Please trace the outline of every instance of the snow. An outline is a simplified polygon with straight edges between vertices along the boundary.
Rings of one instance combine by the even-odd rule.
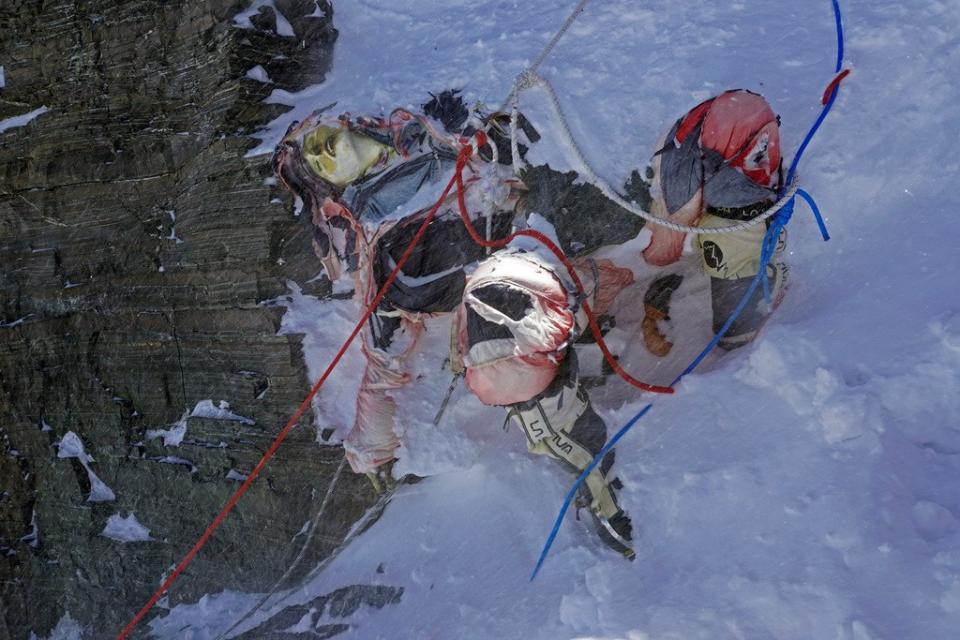
[[[190,460],[177,456],[168,455],[168,456],[147,457],[148,460],[155,461],[164,464],[170,464],[188,467],[191,473],[197,473],[197,468]]]
[[[242,482],[246,480],[249,474],[244,474],[237,471],[231,468],[226,475],[226,479]]]
[[[295,33],[290,23],[279,10],[273,0],[254,0],[248,8],[248,9],[234,16],[233,22],[235,26],[245,29],[253,29],[254,27],[250,19],[253,16],[259,13],[262,7],[270,7],[274,12],[276,16],[276,33],[281,36],[294,37]]]
[[[207,399],[197,403],[194,408],[189,417],[194,418],[204,418],[240,422],[247,425],[252,425],[256,424],[253,419],[236,414],[230,411],[230,404],[222,399],[215,407],[212,400]]]
[[[155,540],[150,535],[150,531],[138,521],[135,515],[131,512],[126,518],[117,513],[110,516],[104,529],[100,535],[122,543],[132,542],[151,541]]]
[[[218,405],[214,405],[213,400],[206,399],[197,402],[194,408],[185,412],[177,422],[164,429],[155,429],[147,430],[147,439],[151,440],[162,437],[164,446],[178,447],[182,443],[187,431],[189,418],[201,418],[240,422],[247,425],[254,425],[255,421],[250,418],[233,413],[228,402],[223,400],[219,401]]]
[[[38,637],[34,632],[30,633],[29,640],[83,640],[84,629],[77,621],[73,619],[68,610],[60,620],[49,636],[42,638]]]
[[[9,322],[0,323],[0,328],[12,328],[20,325],[24,323],[32,314],[28,314],[28,315]]]
[[[99,502],[112,501],[116,499],[114,492],[98,477],[90,467],[90,463],[94,461],[93,457],[86,453],[82,442],[78,435],[69,430],[62,438],[58,444],[58,458],[65,459],[76,458],[87,472],[91,486],[91,491],[86,501],[93,502]]]
[[[0,121],[0,134],[10,129],[23,126],[27,124],[49,110],[45,105],[26,113],[1,120]]]
[[[321,8],[319,1],[315,0],[315,7],[312,13],[307,15],[307,17],[311,17],[322,18],[326,16],[325,10]]]
[[[146,434],[147,440],[151,440],[162,437],[164,446],[171,446],[178,447],[182,442],[187,430],[188,424],[189,413],[185,412],[177,423],[170,425],[168,429],[147,430]]]
[[[322,375],[328,362],[328,356],[339,348],[345,335],[344,329],[358,313],[358,302],[352,299],[320,301],[304,294],[296,283],[288,280],[289,295],[272,303],[288,307],[289,311],[283,315],[280,334],[303,334],[303,345],[309,378],[314,381]],[[315,397],[312,402],[314,411],[325,418],[325,428],[335,429],[337,439],[344,437],[353,423],[354,403],[343,399],[356,398],[360,383],[359,376],[332,376],[325,385],[326,392]],[[359,341],[355,341],[343,356],[340,367],[352,371],[362,371],[365,362],[360,351]]]
[[[256,81],[263,83],[273,83],[266,70],[260,65],[256,65],[246,72],[245,76]]]
[[[39,538],[39,528],[37,522],[37,516],[36,509],[33,509],[31,519],[31,531],[20,538],[20,542],[25,542],[34,548],[39,548],[40,539]]]
[[[620,443],[615,470],[624,483],[620,502],[633,519],[639,557],[630,564],[604,548],[571,510],[536,582],[527,579],[573,477],[549,460],[530,457],[514,427],[502,432],[504,411],[482,405],[460,385],[438,427],[431,424],[451,379],[444,362],[448,320],[432,320],[413,368],[421,380],[397,397],[404,444],[396,472],[430,476],[399,491],[382,517],[319,575],[289,592],[285,607],[354,583],[402,585],[402,602],[352,616],[346,638],[727,638],[874,640],[955,638],[960,624],[960,300],[955,290],[960,258],[944,225],[960,204],[950,177],[960,172],[956,151],[960,15],[954,2],[904,4],[890,0],[844,0],[847,65],[854,70],[801,165],[801,185],[818,199],[833,240],[822,243],[812,218],[799,203],[790,228],[791,290],[760,337],[750,346],[713,360],[681,383],[675,396],[653,398],[654,407]],[[729,87],[762,91],[783,118],[783,148],[794,150],[819,112],[819,96],[833,75],[835,40],[830,2],[727,3],[613,0],[589,5],[540,70],[553,85],[589,162],[614,186],[648,159],[664,129],[695,103]],[[565,18],[575,2],[370,0],[337,4],[335,61],[325,83],[294,94],[276,88],[268,100],[295,106],[267,127],[255,153],[268,153],[289,123],[334,100],[336,112],[377,113],[421,103],[430,91],[462,86],[468,100],[497,105],[508,94],[513,75],[534,59]],[[356,300],[315,300],[291,282],[281,332],[302,333],[309,376],[316,381],[359,315]],[[151,625],[156,637],[216,637],[260,596],[223,591],[177,607]],[[351,423],[363,359],[355,343],[314,402],[319,430],[333,427],[341,438]],[[530,157],[563,170],[573,167],[545,98],[535,90],[522,95],[521,106],[543,135]],[[610,378],[590,395],[612,434],[651,399]],[[619,322],[610,344],[629,366],[639,363],[642,349]],[[238,634],[281,610],[275,606],[254,616]],[[674,315],[706,314],[692,302]],[[695,354],[703,344],[702,326],[689,347]]]

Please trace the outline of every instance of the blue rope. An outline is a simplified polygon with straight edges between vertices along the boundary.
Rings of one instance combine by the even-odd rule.
[[[808,132],[794,157],[788,172],[787,178],[781,186],[779,194],[781,198],[792,182],[801,157],[822,123],[831,109],[836,98],[839,93],[839,84],[833,88],[827,102],[814,124]],[[843,57],[843,35],[842,20],[838,0],[832,0],[834,9],[838,41],[838,55],[835,74],[841,71]]]
[[[833,8],[835,16],[837,39],[837,58],[835,70],[835,73],[839,73],[842,68],[842,64],[844,56],[844,40],[841,13],[838,0],[832,0]]]
[[[829,241],[830,237],[821,213],[814,200],[804,189],[797,189],[796,193],[804,198],[814,215],[824,241]]]
[[[757,287],[762,281],[766,284],[766,268],[775,248],[780,232],[792,214],[795,201],[792,197],[775,217],[773,223],[765,234],[762,245],[760,261],[760,268],[750,285],[727,320],[711,341],[686,368],[675,379],[670,386],[674,386],[684,377],[696,369],[721,341],[742,312],[752,297]]]
[[[760,270],[739,302],[734,311],[711,341],[686,369],[670,384],[671,388],[697,367],[718,344],[748,303],[760,282],[763,282],[765,294],[769,301],[769,286],[766,276],[766,268],[775,250],[780,233],[792,216],[795,203],[794,195],[774,217],[763,239],[760,260]],[[652,407],[652,403],[645,406],[627,422],[601,450],[586,469],[579,476],[569,491],[542,550],[537,563],[530,577],[532,583],[541,568],[558,533],[564,517],[581,485],[606,454]],[[839,84],[832,91],[818,118],[808,132],[792,162],[786,179],[780,188],[779,197],[782,198],[792,181],[801,157],[830,110],[839,92]],[[839,73],[842,67],[843,55],[843,36],[842,19],[838,0],[832,0],[838,41],[838,53],[835,73]],[[829,235],[818,207],[812,197],[805,191],[799,188],[796,192],[808,203],[816,219],[824,240],[829,240]]]
[[[641,419],[652,407],[652,403],[647,405],[631,418],[606,444],[596,456],[590,464],[580,475],[566,496],[563,506],[556,520],[540,555],[537,563],[529,579],[532,583],[545,560],[551,546],[559,531],[564,516],[574,498],[581,484],[600,462],[603,458],[633,425]]]
[[[799,149],[792,162],[785,183],[781,186],[780,195],[781,197],[794,178],[799,161],[817,131],[832,107],[839,92],[839,85],[833,89],[827,104],[823,107],[819,116],[805,137]]]

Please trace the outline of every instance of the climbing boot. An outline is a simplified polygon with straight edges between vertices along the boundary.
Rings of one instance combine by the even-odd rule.
[[[752,341],[769,318],[773,310],[777,308],[782,301],[789,285],[788,274],[789,269],[787,264],[781,262],[774,264],[768,264],[766,269],[771,299],[769,304],[765,299],[762,287],[757,287],[745,309],[718,343],[719,347],[729,351],[742,346]],[[711,287],[714,297],[714,330],[718,332],[725,322],[732,306],[740,300],[751,283],[752,278],[744,278],[734,281],[711,279]]]
[[[606,442],[606,425],[592,407],[583,386],[578,383],[575,373],[569,372],[566,380],[559,379],[541,397],[512,406],[510,415],[527,438],[528,448],[533,453],[550,456],[578,474],[590,466],[594,458]],[[596,520],[598,532],[603,542],[628,558],[634,555],[629,543],[631,533],[630,520],[618,506],[614,493],[615,488],[621,486],[617,479],[608,479],[608,473],[613,462],[613,453],[608,453],[600,464],[593,468],[584,480],[577,503],[579,508],[587,507]]]
[[[608,519],[594,513],[598,535],[603,543],[629,560],[634,560],[636,556],[632,543],[632,522],[622,509]]]
[[[410,473],[404,475],[398,479],[393,476],[393,469],[396,459],[394,459],[365,474],[370,481],[374,490],[377,495],[383,495],[395,491],[398,486],[404,484],[415,484],[423,480],[423,477]]]

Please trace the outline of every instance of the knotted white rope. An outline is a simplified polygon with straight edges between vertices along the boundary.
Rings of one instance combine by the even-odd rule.
[[[679,224],[659,217],[624,199],[604,180],[593,169],[575,140],[556,93],[550,83],[539,75],[536,71],[582,11],[589,0],[581,0],[558,32],[554,36],[530,67],[523,70],[518,74],[505,105],[510,105],[510,134],[513,169],[518,178],[522,169],[517,136],[519,94],[536,86],[542,88],[546,93],[568,147],[581,165],[582,174],[609,199],[624,209],[648,222],[679,232],[703,235],[717,235],[734,233],[748,229],[764,222],[773,216],[794,197],[796,190],[796,178],[779,200],[762,214],[750,220],[719,227],[706,228]]]

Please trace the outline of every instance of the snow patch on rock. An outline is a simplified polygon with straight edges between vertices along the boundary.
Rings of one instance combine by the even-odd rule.
[[[116,499],[114,492],[96,475],[90,467],[90,463],[95,460],[86,453],[82,442],[78,435],[69,430],[58,444],[58,458],[63,459],[76,458],[87,472],[91,486],[90,494],[86,500],[90,502],[97,502],[112,501]]]
[[[41,106],[41,107],[20,115],[0,120],[0,134],[10,129],[23,126],[50,110],[45,106]]]
[[[167,429],[147,430],[146,434],[147,440],[151,440],[162,437],[164,446],[171,446],[178,447],[181,443],[187,431],[187,419],[190,417],[188,412],[184,412],[180,419]]]
[[[146,541],[152,541],[156,540],[150,534],[150,530],[139,522],[134,514],[130,513],[126,518],[117,513],[110,516],[108,519],[104,529],[99,535],[122,543]]]
[[[222,400],[215,406],[212,400],[208,399],[198,402],[190,414],[189,418],[202,418],[240,422],[246,425],[252,425],[256,424],[255,420],[237,414],[230,411],[230,404],[226,401]]]

